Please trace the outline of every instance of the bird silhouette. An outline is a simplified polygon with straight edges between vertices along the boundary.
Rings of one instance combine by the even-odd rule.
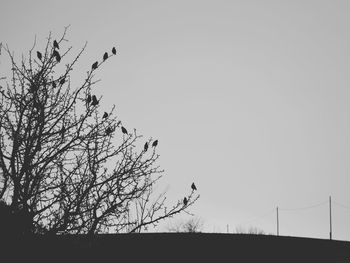
[[[188,199],[185,197],[184,196],[183,203],[185,207],[188,203]]]
[[[37,150],[40,151],[41,151],[42,147],[41,148],[41,143],[39,141],[37,144]]]
[[[37,56],[40,61],[42,60],[42,56],[41,52],[37,51]]]
[[[145,153],[148,149],[148,142],[146,142],[144,146],[144,151]]]
[[[63,125],[60,132],[62,137],[63,140],[64,134],[66,130],[65,126]]]
[[[108,117],[108,113],[106,112],[105,111],[102,118],[104,118],[104,119]]]
[[[61,61],[61,57],[58,51],[56,50],[53,51],[53,56],[55,56],[57,62],[59,63]]]
[[[38,85],[34,84],[31,84],[29,90],[29,92],[33,93],[38,90],[39,86],[38,88]]]
[[[55,40],[54,39],[53,45],[56,50],[56,48],[59,49],[59,45],[57,41]]]
[[[194,183],[192,183],[191,188],[193,190],[197,190],[197,189]]]
[[[98,101],[95,95],[92,96],[92,101],[91,105],[94,106],[98,105]]]
[[[65,82],[65,78],[62,78],[59,83],[61,84],[59,85],[63,85]]]
[[[52,83],[52,87],[55,88],[56,88],[56,82],[54,80]]]
[[[114,46],[112,49],[112,52],[115,56],[116,54],[116,48]]]
[[[152,144],[153,147],[156,147],[158,144],[158,140],[155,140]]]
[[[121,129],[123,134],[128,134],[128,133],[125,127],[122,126]]]
[[[106,130],[106,134],[107,136],[112,133],[112,131],[111,127],[108,127]]]
[[[92,70],[94,70],[98,68],[98,61],[97,61],[93,63],[92,66]]]
[[[86,102],[88,105],[91,101],[91,98],[92,100],[90,93],[87,97]]]
[[[107,58],[108,60],[108,53],[106,51],[103,56],[103,57],[104,62]]]

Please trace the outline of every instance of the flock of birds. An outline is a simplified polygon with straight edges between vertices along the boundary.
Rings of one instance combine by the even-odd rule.
[[[183,202],[184,206],[187,206],[188,202],[188,201],[187,197],[184,197]],[[193,182],[191,185],[192,192],[193,191],[197,190],[196,186]]]
[[[59,46],[58,42],[54,39],[53,45],[54,49],[52,55],[56,60],[58,63],[61,61],[61,57],[58,51],[59,50]],[[91,103],[91,106],[96,106],[100,103],[95,95],[90,96],[92,95],[89,94],[86,99],[86,103],[89,104]],[[96,62],[95,62],[91,65],[92,70],[96,70],[97,69],[99,64],[97,60]],[[111,127],[106,128],[106,135],[110,135],[113,131]],[[37,51],[37,57],[41,62],[43,57],[41,52]],[[106,51],[103,56],[103,61],[107,60],[110,57]],[[187,207],[188,201],[189,201],[187,197],[184,197],[183,201],[183,205]],[[62,137],[63,137],[66,130],[65,126],[63,124],[61,131],[61,133]],[[147,141],[144,145],[144,152],[148,151],[149,145]],[[128,133],[125,127],[121,126],[121,130],[123,134],[128,134]],[[158,140],[154,140],[152,144],[152,147],[156,147],[158,144]],[[191,185],[192,192],[193,191],[197,190],[196,186],[193,182]],[[112,54],[116,56],[116,49],[114,46],[112,49]],[[108,113],[106,112],[105,111],[102,118],[105,119],[108,117]],[[60,81],[61,86],[62,85],[64,84],[64,79]]]

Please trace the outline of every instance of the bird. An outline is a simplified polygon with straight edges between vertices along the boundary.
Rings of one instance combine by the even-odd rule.
[[[33,93],[38,90],[39,86],[38,88],[38,85],[35,84],[31,84],[29,88],[29,92]]]
[[[107,58],[108,60],[108,53],[106,51],[103,56],[103,57],[104,62]]]
[[[54,48],[60,49],[59,48],[59,46],[57,41],[55,39],[53,43]]]
[[[60,132],[63,139],[64,135],[64,134],[66,130],[65,126],[63,125]]]
[[[54,80],[52,83],[52,87],[55,88],[56,88],[56,82]]]
[[[105,111],[102,118],[107,118],[108,117],[108,113],[106,112]]]
[[[158,144],[158,140],[155,140],[152,144],[153,147],[156,147]]]
[[[54,50],[53,52],[53,56],[55,56],[57,62],[59,63],[61,61],[61,57],[57,50]]]
[[[42,60],[42,56],[41,52],[37,51],[37,56],[40,61]]]
[[[116,54],[116,48],[114,46],[112,49],[112,52],[115,56]]]
[[[186,197],[184,197],[183,202],[183,203],[185,207],[188,203],[188,201]]]
[[[41,144],[38,140],[37,147],[37,151],[41,151],[42,147],[41,148]]]
[[[191,188],[194,192],[195,189],[196,191],[197,189],[194,183],[192,183]]]
[[[87,97],[86,102],[88,105],[91,101],[91,97],[90,93]]]
[[[122,126],[121,129],[123,134],[128,134],[126,128]]]
[[[98,101],[95,95],[93,95],[92,98],[92,104],[90,105],[94,106],[98,105]]]
[[[94,70],[98,68],[98,61],[97,61],[93,63],[92,66],[92,70]]]
[[[106,135],[108,135],[112,133],[112,131],[111,127],[108,127],[106,130]]]
[[[148,149],[148,142],[146,142],[144,146],[144,151],[145,153]]]
[[[65,78],[62,78],[59,83],[61,84],[59,85],[63,85],[65,82]]]

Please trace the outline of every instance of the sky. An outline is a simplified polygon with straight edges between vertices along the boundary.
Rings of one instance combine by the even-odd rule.
[[[9,46],[18,57],[27,52],[36,37],[38,49],[43,48],[49,32],[55,37],[61,36],[65,26],[69,25],[66,47],[73,46],[73,51],[77,53],[87,40],[88,45],[76,71],[76,79],[80,81],[93,62],[102,58],[103,53],[116,45],[117,53],[97,74],[101,80],[96,86],[96,94],[104,96],[101,110],[109,110],[115,103],[117,115],[128,129],[134,128],[146,138],[158,139],[159,164],[165,171],[158,188],[168,190],[168,200],[176,201],[189,192],[192,181],[196,183],[201,199],[189,210],[204,221],[204,232],[231,232],[238,228],[256,227],[272,234],[276,234],[276,207],[279,207],[280,235],[329,238],[329,215],[328,198],[332,195],[333,239],[350,240],[350,15],[350,2],[346,0],[244,1],[165,0],[161,1],[48,1],[2,0],[0,11],[0,42]],[[0,71],[8,70],[9,65],[3,58],[0,62]],[[187,215],[181,215],[175,220],[187,220]],[[166,227],[163,223],[156,231],[165,231]]]

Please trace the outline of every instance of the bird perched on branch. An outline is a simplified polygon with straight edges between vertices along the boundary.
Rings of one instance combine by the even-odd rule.
[[[108,53],[106,51],[103,56],[103,57],[104,62],[107,58],[108,60]]]
[[[113,130],[111,129],[113,128],[109,127],[106,129],[106,135],[107,135],[111,134]]]
[[[57,41],[55,40],[54,39],[53,45],[55,49],[59,49],[59,45]]]
[[[106,112],[105,111],[102,118],[104,119],[108,117],[108,113]]]
[[[58,51],[56,50],[53,51],[53,56],[55,57],[57,62],[59,63],[61,61],[61,57]]]
[[[191,188],[194,192],[195,189],[196,191],[197,189],[194,183],[192,183]]]
[[[65,78],[62,78],[59,83],[61,84],[59,85],[63,85],[65,82]]]
[[[156,147],[158,144],[158,140],[155,140],[152,144],[153,147]]]
[[[184,196],[183,203],[185,207],[188,203],[188,199],[185,197]]]
[[[37,51],[37,56],[40,61],[42,60],[42,56],[41,52]]]
[[[144,146],[144,151],[145,153],[148,149],[148,142],[146,142]]]
[[[92,99],[90,94],[89,94],[86,99],[86,103],[89,104],[90,103]]]
[[[91,105],[94,106],[98,105],[98,101],[95,95],[92,96],[92,101]]]
[[[115,56],[116,54],[116,48],[114,46],[112,49],[112,52]]]
[[[94,70],[98,68],[98,61],[97,61],[93,63],[92,66],[92,70]]]
[[[63,125],[60,132],[62,137],[63,140],[64,134],[66,130],[65,126]]]
[[[122,125],[121,129],[123,134],[128,134],[128,131],[127,133],[126,127],[125,129]]]

